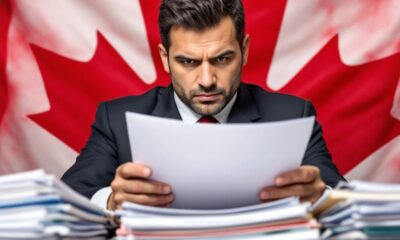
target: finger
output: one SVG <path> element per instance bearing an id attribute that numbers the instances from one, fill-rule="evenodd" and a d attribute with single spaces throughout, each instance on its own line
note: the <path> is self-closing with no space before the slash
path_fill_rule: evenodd
<path id="1" fill-rule="evenodd" d="M 119 166 L 116 171 L 117 175 L 125 179 L 133 178 L 137 178 L 139 177 L 143 178 L 147 178 L 151 176 L 151 172 L 152 173 L 150 168 L 141 164 L 130 162 L 128 163 L 126 163 Z"/>
<path id="2" fill-rule="evenodd" d="M 121 192 L 117 193 L 115 193 L 114 192 L 112 201 L 113 201 L 115 205 L 121 207 L 122 203 L 126 201 L 144 205 L 149 205 L 153 206 L 162 205 L 168 204 L 172 202 L 174 198 L 172 194 L 168 195 L 156 195 L 148 194 L 150 195 L 142 194 L 129 194 Z"/>
<path id="3" fill-rule="evenodd" d="M 170 194 L 172 191 L 170 186 L 164 183 L 159 182 L 151 180 L 143 179 L 134 179 L 136 180 L 131 180 L 123 181 L 119 189 L 123 191 L 123 192 L 135 194 Z M 117 189 L 119 187 L 117 186 L 113 186 Z"/>
<path id="4" fill-rule="evenodd" d="M 109 197 L 107 201 L 107 209 L 112 210 L 120 209 L 118 208 L 120 207 L 114 200 L 114 193 L 112 192 Z"/>
<path id="5" fill-rule="evenodd" d="M 319 179 L 315 181 L 312 186 L 313 190 L 313 194 L 309 196 L 303 197 L 300 198 L 301 201 L 308 201 L 312 203 L 315 203 L 322 195 L 326 188 L 326 184 L 320 179 Z"/>
<path id="6" fill-rule="evenodd" d="M 172 202 L 171 203 L 160 205 L 156 207 L 166 208 L 170 208 L 172 206 Z"/>
<path id="7" fill-rule="evenodd" d="M 125 201 L 128 201 L 133 202 L 139 204 L 151 206 L 155 206 L 164 205 L 171 203 L 173 201 L 174 197 L 172 194 L 166 195 L 158 195 L 140 194 L 129 194 L 125 195 Z"/>
<path id="8" fill-rule="evenodd" d="M 259 196 L 259 197 L 261 201 L 278 199 L 295 196 L 302 197 L 307 197 L 313 195 L 314 191 L 313 186 L 312 184 L 294 184 L 296 185 L 292 185 L 281 187 L 269 187 L 262 190 Z"/>
<path id="9" fill-rule="evenodd" d="M 313 204 L 320 198 L 315 195 L 312 196 L 306 197 L 301 197 L 300 200 L 302 202 L 311 202 Z"/>
<path id="10" fill-rule="evenodd" d="M 300 200 L 304 202 L 305 201 L 312 202 L 310 203 L 315 203 L 322 195 L 325 189 L 325 184 L 321 179 L 320 181 L 316 181 L 313 185 L 313 190 L 314 188 L 313 194 L 309 196 L 300 197 Z"/>
<path id="11" fill-rule="evenodd" d="M 320 172 L 318 168 L 313 166 L 302 166 L 296 169 L 279 175 L 275 178 L 275 185 L 278 186 L 283 186 L 300 183 L 309 183 L 315 181 L 315 179 L 319 178 L 320 176 L 319 177 Z"/>

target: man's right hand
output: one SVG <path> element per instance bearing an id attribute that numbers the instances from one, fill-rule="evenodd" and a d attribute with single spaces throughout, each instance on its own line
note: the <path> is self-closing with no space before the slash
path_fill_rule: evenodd
<path id="1" fill-rule="evenodd" d="M 126 201 L 144 205 L 166 207 L 170 206 L 173 200 L 173 196 L 171 187 L 164 183 L 158 182 L 148 179 L 151 175 L 151 170 L 150 168 L 137 163 L 130 162 L 119 166 L 116 171 L 115 177 L 111 184 L 112 192 L 108 200 L 107 209 L 114 210 L 120 208 L 122 203 Z"/>

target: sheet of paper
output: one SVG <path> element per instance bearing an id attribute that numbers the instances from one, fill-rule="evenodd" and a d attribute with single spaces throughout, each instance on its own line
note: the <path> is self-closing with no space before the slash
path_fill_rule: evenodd
<path id="1" fill-rule="evenodd" d="M 106 213 L 103 209 L 91 203 L 90 200 L 74 191 L 63 182 L 52 175 L 47 174 L 41 169 L 26 172 L 0 176 L 0 191 L 7 192 L 7 194 L 0 194 L 0 210 L 11 207 L 19 207 L 27 205 L 50 204 L 56 202 L 69 202 L 87 212 L 96 213 L 100 216 L 104 216 Z"/>
<path id="2" fill-rule="evenodd" d="M 271 209 L 262 209 L 258 211 L 254 211 L 244 212 L 227 215 L 211 215 L 189 216 L 183 218 L 180 216 L 160 216 L 144 217 L 140 215 L 136 216 L 122 217 L 121 220 L 126 227 L 137 230 L 154 230 L 183 229 L 198 229 L 219 228 L 244 226 L 260 224 L 270 222 L 269 223 L 294 219 L 303 220 L 307 220 L 309 215 L 307 209 L 308 206 L 305 202 L 304 204 Z"/>
<path id="3" fill-rule="evenodd" d="M 354 180 L 350 182 L 341 182 L 344 186 L 358 192 L 366 192 L 385 193 L 400 193 L 400 184 L 396 183 L 383 183 L 371 182 L 358 180 Z"/>
<path id="4" fill-rule="evenodd" d="M 158 216 L 197 216 L 228 215 L 247 212 L 264 210 L 269 209 L 273 209 L 292 206 L 299 205 L 300 202 L 298 197 L 290 197 L 270 202 L 247 206 L 243 207 L 222 209 L 204 210 L 183 209 L 171 208 L 164 208 L 149 206 L 128 202 L 124 202 L 121 210 L 117 210 L 117 214 L 120 216 L 127 215 L 137 215 L 141 214 L 145 216 L 155 215 Z"/>
<path id="5" fill-rule="evenodd" d="M 175 199 L 172 207 L 191 209 L 217 209 L 239 207 L 259 203 L 259 192 L 263 187 L 272 185 L 274 177 L 281 173 L 295 169 L 300 166 L 314 123 L 314 117 L 270 123 L 242 124 L 187 124 L 180 121 L 154 117 L 128 112 L 126 114 L 132 157 L 134 161 L 151 167 L 153 171 L 152 179 L 171 184 Z"/>

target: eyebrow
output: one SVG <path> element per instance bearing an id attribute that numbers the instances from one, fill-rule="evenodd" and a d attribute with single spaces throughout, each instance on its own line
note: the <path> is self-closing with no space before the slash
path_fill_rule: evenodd
<path id="1" fill-rule="evenodd" d="M 235 53 L 236 52 L 232 50 L 228 50 L 226 51 L 221 53 L 216 56 L 209 58 L 210 61 L 214 60 L 220 57 L 224 57 L 234 55 Z M 174 56 L 174 59 L 178 61 L 183 60 L 188 60 L 201 61 L 201 59 L 196 59 L 188 56 L 182 55 L 184 54 L 181 54 Z"/>
<path id="2" fill-rule="evenodd" d="M 175 60 L 180 61 L 185 60 L 189 60 L 200 61 L 200 60 L 192 58 L 193 57 L 190 57 L 182 55 L 178 55 L 174 57 Z"/>
<path id="3" fill-rule="evenodd" d="M 218 58 L 223 57 L 231 56 L 235 54 L 236 53 L 232 50 L 228 50 L 216 56 L 209 59 L 210 60 L 212 61 Z"/>

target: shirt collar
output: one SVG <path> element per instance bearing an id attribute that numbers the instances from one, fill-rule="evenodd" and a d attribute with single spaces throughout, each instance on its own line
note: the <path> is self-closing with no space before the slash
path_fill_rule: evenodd
<path id="1" fill-rule="evenodd" d="M 183 122 L 188 123 L 197 123 L 197 122 L 202 116 L 195 112 L 189 107 L 184 103 L 181 100 L 176 93 L 175 91 L 174 94 L 174 99 L 176 103 L 178 110 Z M 212 116 L 216 119 L 217 119 L 219 123 L 226 123 L 229 115 L 235 102 L 237 97 L 237 93 L 235 93 L 235 94 L 225 107 L 218 113 Z"/>

